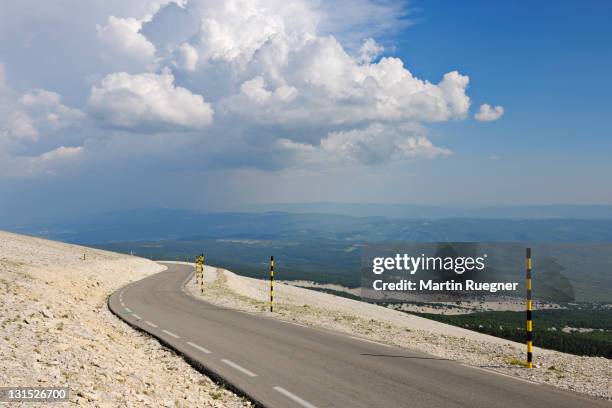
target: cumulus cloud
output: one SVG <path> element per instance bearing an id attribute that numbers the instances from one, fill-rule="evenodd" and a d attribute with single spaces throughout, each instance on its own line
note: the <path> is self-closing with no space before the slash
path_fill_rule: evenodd
<path id="1" fill-rule="evenodd" d="M 502 116 L 504 112 L 504 108 L 501 106 L 497 106 L 493 107 L 487 103 L 481 105 L 478 112 L 474 116 L 477 121 L 493 121 L 498 120 Z"/>
<path id="2" fill-rule="evenodd" d="M 27 113 L 21 110 L 16 110 L 9 113 L 3 130 L 6 135 L 11 139 L 25 140 L 32 141 L 37 141 L 39 137 L 39 133 L 34 125 L 33 120 Z"/>
<path id="3" fill-rule="evenodd" d="M 201 95 L 194 94 L 188 90 L 174 85 L 174 76 L 168 69 L 164 69 L 160 74 L 146 73 L 133 75 L 123 72 L 107 75 L 98 86 L 92 86 L 88 104 L 92 113 L 110 125 L 122 128 L 135 129 L 153 129 L 157 128 L 166 129 L 170 127 L 198 129 L 211 124 L 213 119 L 213 110 L 210 104 L 206 103 Z"/>
<path id="4" fill-rule="evenodd" d="M 248 99 L 259 104 L 273 100 L 281 102 L 288 102 L 292 100 L 297 96 L 298 92 L 296 88 L 284 85 L 279 86 L 272 91 L 267 89 L 264 77 L 258 76 L 250 80 L 243 82 L 240 87 L 241 93 L 243 95 Z"/>
<path id="5" fill-rule="evenodd" d="M 76 165 L 84 153 L 84 147 L 74 147 L 60 146 L 56 148 L 37 155 L 25 156 L 20 155 L 13 157 L 0 155 L 0 170 L 4 177 L 17 178 L 22 178 L 35 177 L 43 175 L 52 175 L 56 174 L 61 170 L 71 166 Z"/>
<path id="6" fill-rule="evenodd" d="M 44 175 L 55 174 L 67 170 L 67 166 L 78 163 L 77 159 L 83 151 L 82 147 L 66 147 L 63 142 L 70 137 L 71 130 L 70 126 L 82 122 L 85 116 L 81 111 L 64 105 L 60 94 L 39 88 L 21 94 L 10 87 L 6 79 L 3 63 L 0 63 L 0 179 L 11 179 L 34 178 Z M 76 139 L 75 144 L 80 142 Z"/>
<path id="7" fill-rule="evenodd" d="M 280 34 L 284 31 L 284 22 L 281 16 L 277 15 L 270 10 L 261 6 L 258 2 L 238 2 L 229 0 L 225 5 L 215 10 L 209 15 L 204 15 L 201 21 L 199 36 L 199 44 L 200 54 L 203 60 L 211 59 L 216 60 L 232 61 L 240 59 L 249 60 L 258 49 L 273 36 Z"/>
<path id="8" fill-rule="evenodd" d="M 154 45 L 148 41 L 146 37 L 140 33 L 142 26 L 142 22 L 134 18 L 118 18 L 114 16 L 109 16 L 106 25 L 103 26 L 97 25 L 97 33 L 98 39 L 102 47 L 102 57 L 112 62 L 114 66 L 122 66 L 135 64 L 139 67 L 145 67 L 153 62 L 156 50 Z"/>
<path id="9" fill-rule="evenodd" d="M 0 138 L 19 141 L 19 147 L 39 143 L 29 154 L 94 140 L 98 148 L 133 153 L 132 145 L 153 133 L 159 149 L 175 149 L 177 158 L 195 146 L 205 146 L 210 161 L 228 166 L 269 168 L 269 160 L 258 159 L 269 147 L 284 149 L 297 165 L 309 162 L 348 162 L 370 165 L 402 160 L 425 159 L 449 156 L 452 152 L 431 142 L 425 127 L 427 123 L 465 119 L 472 103 L 467 93 L 470 77 L 453 70 L 438 78 L 419 78 L 408 67 L 379 43 L 392 43 L 387 35 L 407 23 L 404 5 L 394 1 L 350 0 L 292 0 L 149 0 L 142 2 L 127 0 L 123 2 L 101 2 L 81 24 L 66 27 L 66 33 L 87 38 L 86 60 L 65 65 L 79 74 L 72 84 L 88 83 L 89 91 L 85 106 L 71 107 L 61 99 L 79 102 L 88 89 L 66 89 L 43 90 L 35 81 L 30 92 L 3 98 L 3 75 L 0 69 Z M 70 23 L 59 8 L 50 5 L 51 14 L 65 25 Z M 77 123 L 82 138 L 69 136 Z M 489 108 L 488 117 L 502 107 Z M 243 159 L 255 150 L 254 159 Z M 236 155 L 236 145 L 241 145 L 241 153 Z M 182 161 L 188 167 L 194 161 Z"/>
<path id="10" fill-rule="evenodd" d="M 84 118 L 84 114 L 80 110 L 71 108 L 61 103 L 61 95 L 44 89 L 37 89 L 20 95 L 9 87 L 6 81 L 3 64 L 0 64 L 0 144 L 7 150 L 18 145 L 31 144 L 39 141 L 41 132 L 61 128 Z"/>
<path id="11" fill-rule="evenodd" d="M 12 141 L 19 140 L 38 141 L 39 133 L 34 124 L 34 121 L 27 112 L 22 109 L 18 103 L 18 95 L 7 85 L 4 66 L 1 62 L 0 65 L 0 146 L 6 149 L 6 145 Z"/>
<path id="12" fill-rule="evenodd" d="M 442 121 L 465 118 L 470 105 L 470 99 L 465 92 L 470 78 L 455 71 L 447 73 L 439 83 L 435 84 L 414 77 L 398 58 L 387 57 L 374 64 L 363 64 L 349 55 L 333 37 L 310 38 L 297 48 L 291 48 L 279 40 L 268 43 L 258 52 L 258 60 L 253 62 L 259 67 L 259 76 L 267 80 L 270 86 L 283 86 L 295 89 L 294 94 L 301 96 L 291 100 L 295 103 L 287 104 L 285 100 L 271 100 L 267 98 L 252 98 L 246 101 L 238 96 L 231 95 L 219 102 L 229 111 L 268 123 L 292 123 L 307 127 L 311 125 L 349 125 L 366 121 Z M 317 118 L 316 124 L 311 120 L 314 114 Z"/>
<path id="13" fill-rule="evenodd" d="M 197 66 L 198 60 L 199 58 L 197 50 L 191 45 L 187 43 L 184 43 L 179 46 L 179 59 L 178 66 L 182 67 L 189 71 L 195 71 Z"/>
<path id="14" fill-rule="evenodd" d="M 355 57 L 335 36 L 319 34 L 320 23 L 327 19 L 330 10 L 313 1 L 282 2 L 274 0 L 226 0 L 194 0 L 181 7 L 171 4 L 152 16 L 142 30 L 166 51 L 164 64 L 188 71 L 183 79 L 205 96 L 212 95 L 211 102 L 220 106 L 221 111 L 237 114 L 256 122 L 285 124 L 290 122 L 298 126 L 307 126 L 312 123 L 311 116 L 317 114 L 317 124 L 335 125 L 357 123 L 365 121 L 442 121 L 465 117 L 471 103 L 465 91 L 470 78 L 455 72 L 448 72 L 438 84 L 414 77 L 399 58 L 384 58 L 374 64 L 373 60 L 384 50 L 373 38 L 366 37 Z M 378 9 L 368 2 L 359 0 L 355 14 L 346 18 L 360 20 L 362 16 L 401 14 L 395 7 Z M 273 98 L 265 95 L 276 90 L 286 93 L 285 97 Z M 172 32 L 171 27 L 182 27 Z"/>
<path id="15" fill-rule="evenodd" d="M 359 62 L 363 64 L 371 63 L 373 59 L 380 55 L 384 51 L 384 47 L 376 42 L 373 38 L 367 38 L 364 42 L 360 48 L 359 53 Z"/>
<path id="16" fill-rule="evenodd" d="M 369 165 L 382 164 L 397 160 L 410 159 L 430 159 L 452 155 L 452 151 L 436 146 L 427 138 L 425 128 L 412 123 L 390 126 L 379 123 L 375 123 L 364 128 L 333 132 L 328 133 L 317 146 L 285 139 L 279 140 L 279 146 L 283 149 L 293 153 L 301 160 L 307 163 L 334 162 L 341 163 L 356 163 Z"/>
<path id="17" fill-rule="evenodd" d="M 86 115 L 78 109 L 68 107 L 61 102 L 61 96 L 57 93 L 42 89 L 36 89 L 22 95 L 19 100 L 21 105 L 27 108 L 31 112 L 36 112 L 40 121 L 46 121 L 55 126 L 63 127 L 73 122 L 83 119 Z"/>
<path id="18" fill-rule="evenodd" d="M 73 159 L 78 156 L 82 154 L 84 148 L 80 146 L 76 147 L 72 147 L 60 146 L 60 147 L 44 153 L 36 157 L 36 161 L 37 160 L 44 162 L 54 162 Z"/>
<path id="19" fill-rule="evenodd" d="M 60 98 L 59 94 L 42 89 L 38 89 L 32 92 L 24 94 L 20 99 L 21 103 L 26 106 L 35 107 L 39 106 L 46 107 L 50 107 L 55 106 L 60 104 Z"/>

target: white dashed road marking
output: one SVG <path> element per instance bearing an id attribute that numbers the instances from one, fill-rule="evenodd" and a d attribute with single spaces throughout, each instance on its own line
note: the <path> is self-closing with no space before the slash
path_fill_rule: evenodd
<path id="1" fill-rule="evenodd" d="M 164 333 L 175 338 L 179 338 L 181 337 L 169 331 L 164 329 L 165 330 L 162 330 Z"/>
<path id="2" fill-rule="evenodd" d="M 257 376 L 256 374 L 227 359 L 226 359 L 221 360 L 221 361 L 233 368 L 251 377 L 253 377 Z"/>
<path id="3" fill-rule="evenodd" d="M 196 344 L 191 342 L 187 342 L 187 344 L 203 352 L 204 353 L 209 354 L 212 352 Z"/>
<path id="4" fill-rule="evenodd" d="M 156 328 L 159 327 L 155 324 L 149 321 L 145 321 L 146 324 L 152 327 Z"/>
<path id="5" fill-rule="evenodd" d="M 132 313 L 133 317 L 139 320 L 141 320 L 141 317 L 139 315 Z"/>
<path id="6" fill-rule="evenodd" d="M 132 313 L 131 309 L 127 308 L 125 308 L 125 311 L 128 313 Z"/>
<path id="7" fill-rule="evenodd" d="M 280 393 L 297 403 L 303 407 L 308 408 L 317 408 L 314 405 L 294 394 L 279 386 L 275 386 L 274 389 L 275 390 Z"/>

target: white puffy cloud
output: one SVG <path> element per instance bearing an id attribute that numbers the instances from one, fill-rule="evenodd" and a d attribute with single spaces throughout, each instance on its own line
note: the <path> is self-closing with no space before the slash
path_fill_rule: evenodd
<path id="1" fill-rule="evenodd" d="M 247 2 L 245 11 L 234 9 L 234 5 L 228 4 L 217 17 L 208 16 L 202 17 L 199 37 L 200 41 L 199 48 L 203 60 L 212 59 L 230 61 L 241 58 L 250 59 L 256 50 L 262 46 L 270 37 L 283 31 L 283 20 L 279 17 L 264 9 L 257 9 L 255 3 Z"/>
<path id="2" fill-rule="evenodd" d="M 34 121 L 27 113 L 22 110 L 14 110 L 8 114 L 5 120 L 5 124 L 0 130 L 2 132 L 10 139 L 18 140 L 35 141 L 39 139 L 39 133 L 34 125 Z"/>
<path id="3" fill-rule="evenodd" d="M 5 177 L 26 177 L 54 173 L 81 154 L 83 147 L 67 147 L 62 144 L 70 125 L 81 122 L 85 115 L 79 110 L 63 105 L 60 94 L 43 89 L 36 89 L 25 93 L 21 95 L 9 87 L 4 74 L 4 66 L 0 62 L 0 176 Z"/>
<path id="4" fill-rule="evenodd" d="M 120 41 L 126 44 L 140 44 L 139 49 L 147 49 L 146 56 L 153 57 L 156 43 L 161 64 L 181 70 L 180 80 L 196 93 L 202 94 L 230 122 L 243 119 L 252 124 L 294 126 L 306 129 L 313 127 L 320 133 L 320 127 L 354 126 L 369 122 L 445 121 L 465 118 L 470 106 L 470 99 L 465 92 L 470 78 L 455 71 L 447 73 L 438 84 L 417 78 L 407 69 L 399 58 L 387 57 L 372 63 L 384 48 L 372 38 L 366 37 L 356 55 L 352 55 L 335 37 L 318 33 L 319 25 L 329 19 L 329 7 L 310 1 L 285 2 L 278 0 L 193 0 L 181 5 L 169 4 L 150 16 L 144 16 L 139 20 L 109 18 L 107 28 L 109 37 L 119 32 L 115 37 L 138 36 L 131 41 Z M 348 19 L 358 20 L 367 15 L 402 15 L 399 9 L 392 7 L 378 9 L 366 1 L 360 1 Z M 122 118 L 118 111 L 105 121 L 124 127 L 133 127 L 131 116 Z M 93 106 L 99 117 L 107 110 Z M 89 104 L 97 105 L 93 93 Z M 161 122 L 179 124 L 174 119 Z"/>
<path id="5" fill-rule="evenodd" d="M 20 95 L 9 87 L 6 81 L 3 64 L 0 64 L 0 144 L 6 150 L 17 145 L 31 144 L 39 141 L 41 132 L 64 127 L 71 123 L 83 119 L 85 115 L 80 110 L 71 108 L 61 103 L 61 95 L 41 88 Z"/>
<path id="6" fill-rule="evenodd" d="M 46 107 L 50 107 L 54 106 L 59 105 L 61 99 L 59 94 L 42 89 L 38 89 L 32 92 L 24 94 L 20 99 L 21 103 L 26 106 L 35 107 L 39 106 Z"/>
<path id="7" fill-rule="evenodd" d="M 44 153 L 36 157 L 36 161 L 37 160 L 44 162 L 54 162 L 73 159 L 83 153 L 84 148 L 80 146 L 76 147 L 72 147 L 60 146 L 60 147 Z"/>
<path id="8" fill-rule="evenodd" d="M 60 146 L 56 148 L 37 155 L 27 156 L 18 156 L 12 157 L 0 156 L 0 170 L 4 177 L 17 178 L 22 178 L 35 177 L 43 175 L 52 175 L 56 174 L 61 170 L 73 165 L 77 164 L 84 153 L 84 147 L 72 147 Z"/>
<path id="9" fill-rule="evenodd" d="M 187 43 L 182 43 L 179 48 L 179 61 L 178 65 L 183 68 L 189 71 L 195 71 L 196 69 L 199 57 L 196 48 L 191 45 Z"/>
<path id="10" fill-rule="evenodd" d="M 332 37 L 311 38 L 292 48 L 280 39 L 266 43 L 257 53 L 257 57 L 248 68 L 256 69 L 257 77 L 262 77 L 270 87 L 281 86 L 292 87 L 300 97 L 292 99 L 293 103 L 288 105 L 286 100 L 271 104 L 269 98 L 251 98 L 249 104 L 233 95 L 225 97 L 220 103 L 229 111 L 267 123 L 293 123 L 299 126 L 353 124 L 365 121 L 441 121 L 464 118 L 469 110 L 470 100 L 465 91 L 470 79 L 455 71 L 447 73 L 439 83 L 435 84 L 414 77 L 398 58 L 386 57 L 374 64 L 361 62 L 348 54 L 339 42 Z M 312 120 L 313 114 L 318 118 L 315 124 Z"/>
<path id="11" fill-rule="evenodd" d="M 204 127 L 212 123 L 213 115 L 213 110 L 201 95 L 194 94 L 188 90 L 174 85 L 174 77 L 168 69 L 164 69 L 160 74 L 146 73 L 133 75 L 123 72 L 106 75 L 98 86 L 92 87 L 88 102 L 91 112 L 110 125 L 122 128 L 143 129 L 166 129 L 170 127 L 195 129 Z"/>
<path id="12" fill-rule="evenodd" d="M 260 75 L 250 80 L 246 81 L 241 84 L 241 93 L 245 95 L 249 99 L 259 103 L 269 100 L 272 95 L 272 93 L 265 88 L 265 84 L 264 80 Z"/>
<path id="13" fill-rule="evenodd" d="M 233 140 L 254 139 L 262 132 L 279 139 L 287 130 L 292 131 L 291 142 L 283 141 L 286 147 L 313 146 L 319 158 L 347 156 L 358 162 L 370 164 L 382 161 L 420 157 L 436 157 L 448 155 L 449 151 L 432 145 L 425 135 L 402 136 L 395 130 L 392 136 L 374 136 L 378 128 L 399 129 L 405 122 L 420 123 L 465 119 L 470 107 L 470 99 L 466 92 L 470 78 L 455 71 L 448 72 L 436 83 L 415 77 L 397 57 L 376 58 L 385 50 L 373 37 L 364 37 L 360 49 L 349 51 L 335 36 L 319 33 L 319 24 L 330 19 L 321 4 L 310 1 L 285 2 L 278 0 L 193 0 L 180 6 L 169 4 L 150 16 L 144 16 L 124 31 L 136 34 L 151 44 L 149 57 L 156 53 L 160 65 L 175 67 L 179 86 L 174 84 L 176 78 L 167 68 L 160 74 L 146 71 L 138 73 L 117 72 L 108 75 L 92 88 L 88 103 L 90 111 L 104 123 L 124 129 L 164 131 L 198 129 L 211 124 L 214 106 L 220 124 L 208 130 L 213 138 L 215 134 L 231 148 Z M 369 2 L 359 2 L 360 10 L 372 12 Z M 230 133 L 221 126 L 233 126 Z M 270 136 L 266 136 L 261 142 L 267 144 Z"/>
<path id="14" fill-rule="evenodd" d="M 7 85 L 5 74 L 4 65 L 0 62 L 0 147 L 6 149 L 5 145 L 11 141 L 22 140 L 37 141 L 39 133 L 34 124 L 33 120 L 27 112 L 20 108 L 17 102 L 18 95 Z"/>
<path id="15" fill-rule="evenodd" d="M 376 42 L 373 38 L 367 38 L 363 43 L 359 50 L 359 62 L 363 64 L 364 63 L 371 63 L 373 59 L 380 55 L 384 51 L 384 47 Z"/>
<path id="16" fill-rule="evenodd" d="M 57 93 L 42 89 L 37 89 L 32 91 L 28 92 L 21 96 L 19 100 L 21 105 L 27 108 L 31 112 L 36 112 L 38 118 L 38 122 L 45 121 L 54 126 L 59 127 L 63 127 L 73 122 L 83 119 L 86 115 L 78 109 L 68 107 L 61 102 L 61 96 Z"/>
<path id="17" fill-rule="evenodd" d="M 390 126 L 379 123 L 374 123 L 365 128 L 361 128 L 344 131 L 330 132 L 323 138 L 317 146 L 305 143 L 284 139 L 279 140 L 279 145 L 282 149 L 294 153 L 299 160 L 308 163 L 335 162 L 343 164 L 357 163 L 369 165 L 387 163 L 393 161 L 407 159 L 430 159 L 452 155 L 450 150 L 436 146 L 427 138 L 425 129 L 418 125 L 411 123 Z"/>
<path id="18" fill-rule="evenodd" d="M 501 106 L 497 106 L 493 107 L 487 103 L 481 105 L 478 112 L 474 116 L 477 121 L 493 121 L 498 120 L 502 116 L 504 112 L 504 108 Z"/>
<path id="19" fill-rule="evenodd" d="M 78 6 L 83 18 L 73 25 L 58 7 L 45 5 L 50 23 L 61 22 L 63 37 L 78 38 L 82 48 L 70 54 L 73 61 L 64 63 L 72 86 L 62 90 L 62 80 L 53 83 L 53 92 L 41 88 L 50 86 L 45 81 L 33 80 L 29 92 L 5 97 L 3 74 L 0 70 L 0 139 L 11 140 L 14 154 L 25 156 L 90 141 L 113 158 L 112 149 L 128 156 L 150 134 L 162 145 L 176 150 L 176 156 L 193 152 L 193 145 L 206 146 L 207 160 L 227 166 L 270 168 L 265 151 L 281 147 L 298 163 L 348 162 L 371 165 L 392 161 L 449 156 L 450 150 L 432 144 L 424 127 L 425 123 L 464 119 L 470 110 L 469 78 L 454 70 L 438 78 L 417 78 L 400 58 L 393 56 L 392 45 L 386 50 L 377 40 L 386 45 L 393 43 L 387 34 L 406 23 L 404 6 L 393 1 L 353 0 L 184 0 L 149 0 L 142 2 L 127 0 L 120 2 L 101 2 L 87 15 L 86 7 Z M 69 106 L 86 99 L 86 106 L 77 106 L 91 115 Z M 254 159 L 243 159 L 255 150 Z M 39 52 L 44 45 L 35 44 Z"/>
<path id="20" fill-rule="evenodd" d="M 266 89 L 266 85 L 265 80 L 260 75 L 250 80 L 243 82 L 240 87 L 241 93 L 243 95 L 250 100 L 256 103 L 262 103 L 267 102 L 273 99 L 276 101 L 284 102 L 288 102 L 292 100 L 296 97 L 298 92 L 296 88 L 284 85 L 279 86 L 272 91 Z"/>
<path id="21" fill-rule="evenodd" d="M 119 18 L 110 15 L 105 26 L 97 25 L 97 33 L 98 39 L 102 47 L 102 57 L 111 62 L 113 66 L 128 66 L 135 65 L 139 67 L 145 67 L 153 62 L 156 50 L 154 45 L 148 41 L 146 37 L 140 33 L 142 26 L 142 22 L 134 18 Z"/>

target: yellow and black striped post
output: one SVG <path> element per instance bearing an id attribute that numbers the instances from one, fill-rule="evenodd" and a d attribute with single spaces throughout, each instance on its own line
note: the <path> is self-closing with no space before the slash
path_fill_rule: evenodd
<path id="1" fill-rule="evenodd" d="M 273 312 L 274 292 L 274 258 L 272 255 L 270 258 L 270 312 Z"/>
<path id="2" fill-rule="evenodd" d="M 204 257 L 202 253 L 201 258 L 201 263 L 200 267 L 201 273 L 200 281 L 201 283 L 201 294 L 205 293 L 204 292 Z"/>
<path id="3" fill-rule="evenodd" d="M 195 282 L 196 286 L 198 284 L 199 272 L 199 257 L 196 257 L 194 261 L 194 268 Z"/>
<path id="4" fill-rule="evenodd" d="M 526 291 L 527 307 L 526 316 L 527 320 L 526 324 L 527 340 L 527 368 L 533 368 L 532 357 L 533 326 L 532 321 L 532 267 L 531 248 L 526 248 Z"/>

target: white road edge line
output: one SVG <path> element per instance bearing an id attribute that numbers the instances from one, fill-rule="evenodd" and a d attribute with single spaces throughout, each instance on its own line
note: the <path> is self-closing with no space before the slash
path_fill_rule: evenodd
<path id="1" fill-rule="evenodd" d="M 273 389 L 287 397 L 302 406 L 306 408 L 317 408 L 316 406 L 303 399 L 296 395 L 279 386 L 274 386 Z"/>
<path id="2" fill-rule="evenodd" d="M 167 330 L 163 329 L 162 332 L 164 332 L 166 334 L 175 338 L 179 338 L 181 337 Z"/>
<path id="3" fill-rule="evenodd" d="M 281 320 L 281 321 L 285 323 L 294 325 L 302 327 L 308 328 L 310 327 L 306 325 L 301 323 L 291 321 Z"/>
<path id="4" fill-rule="evenodd" d="M 141 320 L 141 317 L 139 315 L 132 313 L 133 317 L 139 320 Z"/>
<path id="5" fill-rule="evenodd" d="M 200 346 L 196 344 L 191 342 L 187 342 L 187 344 L 207 354 L 210 354 L 211 352 L 211 351 Z"/>
<path id="6" fill-rule="evenodd" d="M 184 293 L 187 284 L 195 275 L 195 271 L 191 273 L 190 274 L 182 283 L 181 285 L 181 289 Z"/>
<path id="7" fill-rule="evenodd" d="M 541 383 L 540 383 L 526 379 L 516 376 L 511 375 L 481 367 L 476 366 L 472 366 L 467 364 L 460 363 L 465 366 L 473 368 L 490 373 L 491 373 L 503 376 L 517 380 L 529 383 L 536 385 L 541 385 Z"/>
<path id="8" fill-rule="evenodd" d="M 128 308 L 125 308 L 125 311 L 128 313 L 132 313 L 132 310 Z"/>
<path id="9" fill-rule="evenodd" d="M 159 327 L 155 324 L 149 321 L 145 321 L 146 324 L 152 327 L 156 328 Z"/>
<path id="10" fill-rule="evenodd" d="M 221 361 L 235 369 L 251 377 L 255 377 L 258 376 L 254 373 L 229 360 L 225 359 L 222 359 Z"/>
<path id="11" fill-rule="evenodd" d="M 353 336 L 348 336 L 353 339 L 378 345 L 386 347 L 391 347 L 390 345 L 367 339 L 359 337 Z"/>

